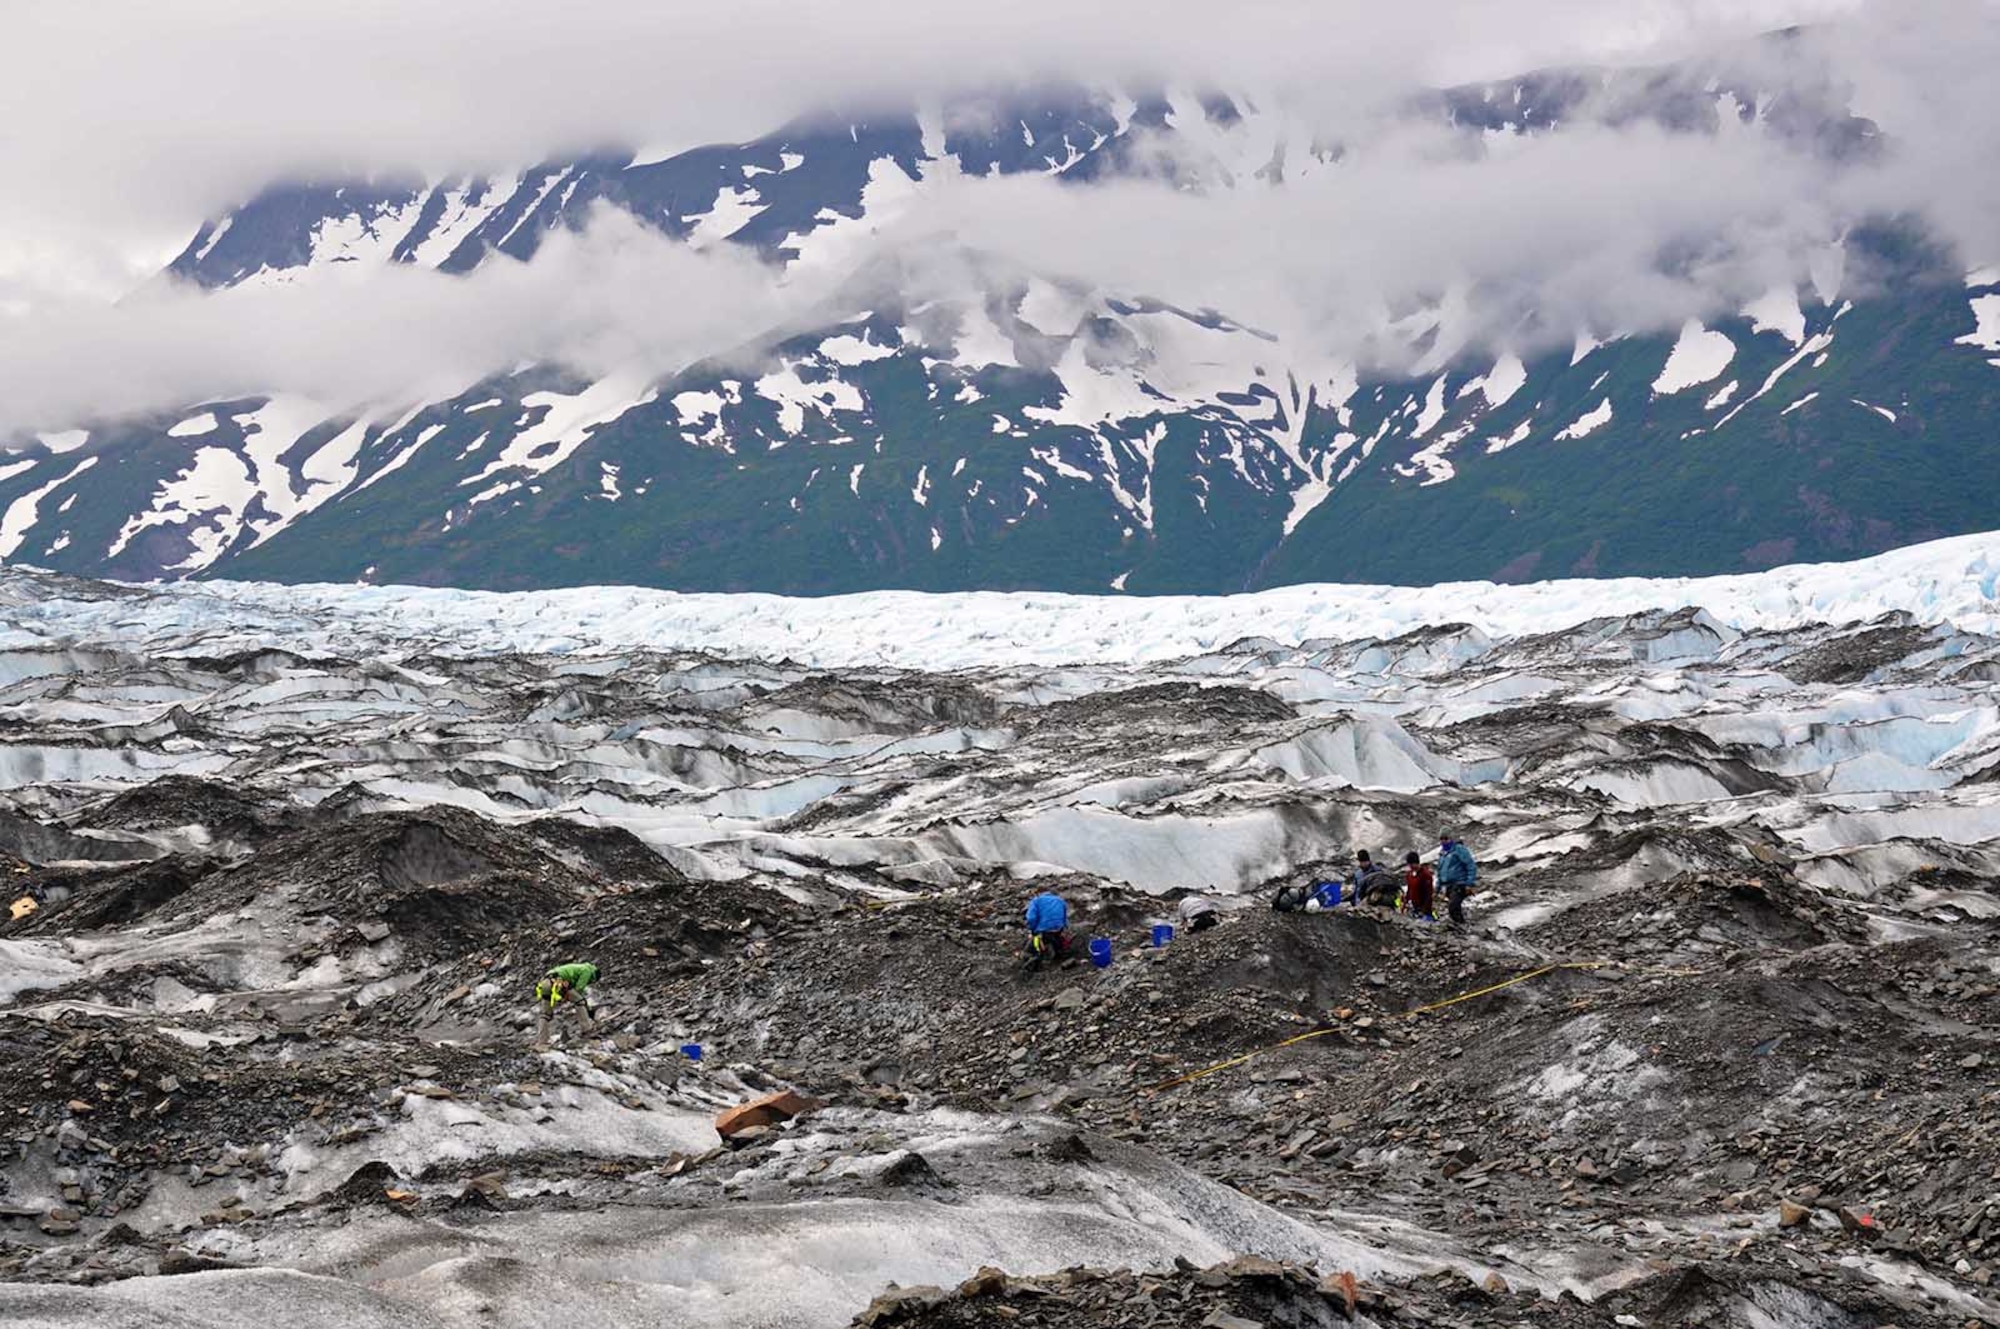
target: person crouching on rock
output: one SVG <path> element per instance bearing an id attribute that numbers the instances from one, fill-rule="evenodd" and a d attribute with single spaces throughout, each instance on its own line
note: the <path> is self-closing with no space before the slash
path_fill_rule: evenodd
<path id="1" fill-rule="evenodd" d="M 1353 887 L 1352 903 L 1394 909 L 1400 884 L 1394 875 L 1372 859 L 1368 851 L 1362 850 L 1357 853 Z"/>
<path id="2" fill-rule="evenodd" d="M 1188 895 L 1179 902 L 1178 911 L 1181 927 L 1189 933 L 1204 931 L 1215 926 L 1221 921 L 1219 909 L 1213 900 L 1201 895 Z"/>
<path id="3" fill-rule="evenodd" d="M 1412 917 L 1434 922 L 1435 876 L 1431 868 L 1423 863 L 1419 854 L 1412 850 L 1405 855 L 1404 884 L 1404 907 Z"/>
<path id="4" fill-rule="evenodd" d="M 1029 952 L 1025 967 L 1037 971 L 1046 963 L 1059 963 L 1069 958 L 1069 939 L 1067 929 L 1068 905 L 1062 897 L 1052 892 L 1042 892 L 1029 901 L 1025 913 L 1025 924 L 1029 937 Z"/>
<path id="5" fill-rule="evenodd" d="M 596 1022 L 587 991 L 601 976 L 601 968 L 591 962 L 573 963 L 554 966 L 537 984 L 535 995 L 539 1013 L 536 1046 L 546 1048 L 549 1044 L 550 1026 L 562 1011 L 576 1011 L 586 1033 L 594 1031 Z"/>

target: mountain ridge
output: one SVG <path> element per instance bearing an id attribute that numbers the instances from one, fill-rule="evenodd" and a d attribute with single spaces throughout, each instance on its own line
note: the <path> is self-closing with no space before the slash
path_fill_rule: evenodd
<path id="1" fill-rule="evenodd" d="M 1816 278 L 1668 334 L 1587 336 L 1538 354 L 1479 352 L 1453 293 L 1388 319 L 1382 335 L 1410 348 L 1413 375 L 1382 375 L 1206 310 L 1026 272 L 977 270 L 977 286 L 938 299 L 905 290 L 805 319 L 762 345 L 665 374 L 584 375 L 544 364 L 488 377 L 449 397 L 360 413 L 280 395 L 197 403 L 175 414 L 22 441 L 0 470 L 0 556 L 85 575 L 393 581 L 506 589 L 599 582 L 813 594 L 880 587 L 1211 593 L 1309 581 L 1524 580 L 1557 575 L 1698 575 L 1857 555 L 1985 527 L 1991 515 L 1966 476 L 1989 462 L 2000 392 L 2000 273 L 1951 274 L 1921 235 L 1893 224 L 1853 233 Z M 927 113 L 791 125 L 768 137 L 634 164 L 627 153 L 548 163 L 496 180 L 276 187 L 199 231 L 168 272 L 213 290 L 282 282 L 298 269 L 421 263 L 452 274 L 534 254 L 546 238 L 609 206 L 690 245 L 731 244 L 794 268 L 883 224 L 938 174 L 1050 173 L 1078 190 L 1145 165 L 1148 144 L 1168 142 L 1184 188 L 1278 188 L 1302 171 L 1337 169 L 1342 153 L 1246 99 L 1178 94 L 1139 98 L 1077 92 L 977 117 Z M 1437 94 L 1435 113 L 1471 144 L 1548 131 L 1572 111 L 1703 134 L 1732 123 L 1834 156 L 1874 150 L 1872 125 L 1807 104 L 1656 71 L 1624 78 L 1545 75 Z M 1850 297 L 1840 267 L 1868 270 Z"/>

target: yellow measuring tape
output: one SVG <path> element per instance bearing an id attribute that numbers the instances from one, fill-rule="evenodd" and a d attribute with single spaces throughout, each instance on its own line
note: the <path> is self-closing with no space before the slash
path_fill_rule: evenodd
<path id="1" fill-rule="evenodd" d="M 1591 970 L 1626 967 L 1610 960 L 1551 964 L 1479 989 L 1461 994 L 1404 1012 L 1404 1018 L 1412 1018 L 1486 995 L 1562 970 Z M 1262 1055 L 1344 1031 L 1337 1026 L 1313 1031 L 1147 1087 L 1145 1091 L 1151 1093 L 1177 1087 L 1244 1064 Z M 1630 970 L 1643 976 L 1693 976 L 1703 971 L 1691 969 L 1662 970 Z"/>

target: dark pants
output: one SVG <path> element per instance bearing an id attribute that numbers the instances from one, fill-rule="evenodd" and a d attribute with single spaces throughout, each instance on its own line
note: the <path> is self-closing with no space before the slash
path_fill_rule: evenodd
<path id="1" fill-rule="evenodd" d="M 1188 925 L 1188 931 L 1193 932 L 1199 932 L 1217 926 L 1219 922 L 1219 916 L 1214 913 L 1203 913 L 1195 916 Z"/>
<path id="2" fill-rule="evenodd" d="M 1059 963 L 1069 957 L 1069 939 L 1066 931 L 1039 932 L 1031 936 L 1027 964 L 1028 969 L 1039 969 L 1045 964 Z"/>
<path id="3" fill-rule="evenodd" d="M 1446 896 L 1450 921 L 1456 924 L 1462 924 L 1466 921 L 1462 906 L 1462 903 L 1470 889 L 1469 885 L 1462 883 L 1452 883 L 1445 885 L 1444 890 Z"/>

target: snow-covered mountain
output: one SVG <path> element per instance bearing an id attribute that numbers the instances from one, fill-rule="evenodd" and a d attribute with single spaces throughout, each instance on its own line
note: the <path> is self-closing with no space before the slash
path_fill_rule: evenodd
<path id="1" fill-rule="evenodd" d="M 1381 315 L 1381 340 L 1404 348 L 1407 373 L 1375 375 L 1230 315 L 965 259 L 977 281 L 943 296 L 870 276 L 808 326 L 776 329 L 755 358 L 733 344 L 668 379 L 524 366 L 447 397 L 358 411 L 284 396 L 196 402 L 165 417 L 19 439 L 0 463 L 0 558 L 91 575 L 400 581 L 508 588 L 614 581 L 702 589 L 820 592 L 880 587 L 1220 591 L 1304 581 L 1714 573 L 1865 553 L 1990 525 L 1990 502 L 1963 478 L 1989 466 L 2000 378 L 2000 269 L 1952 273 L 1905 229 L 1884 225 L 1823 254 L 1811 282 L 1665 336 L 1586 331 L 1541 355 L 1474 350 L 1460 291 Z M 1344 151 L 1249 97 L 1173 93 L 1143 97 L 1078 90 L 854 120 L 814 119 L 745 144 L 539 163 L 499 177 L 277 185 L 200 230 L 169 271 L 204 288 L 277 284 L 339 265 L 419 265 L 454 274 L 533 255 L 548 238 L 614 208 L 690 246 L 742 245 L 794 271 L 842 272 L 916 200 L 962 176 L 1045 174 L 1087 191 L 1113 176 L 1166 172 L 1187 190 L 1281 190 L 1340 165 Z M 1553 74 L 1437 94 L 1422 110 L 1484 152 L 1586 115 L 1617 124 L 1644 117 L 1665 132 L 1772 134 L 1831 160 L 1871 151 L 1873 129 L 1843 112 L 1679 73 Z"/>

